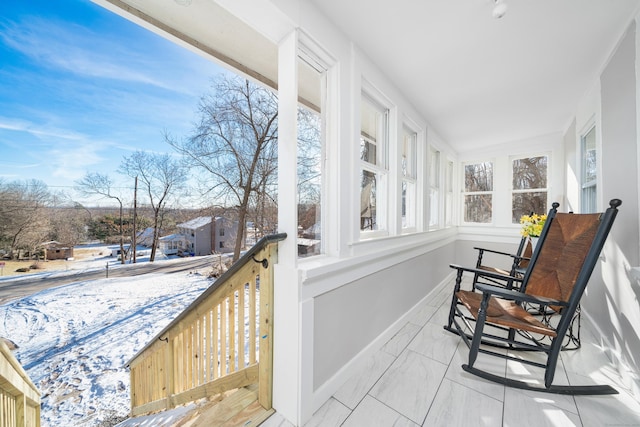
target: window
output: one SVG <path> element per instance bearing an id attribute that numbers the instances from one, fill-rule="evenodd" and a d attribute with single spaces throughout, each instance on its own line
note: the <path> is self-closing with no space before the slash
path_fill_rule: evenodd
<path id="1" fill-rule="evenodd" d="M 322 230 L 321 211 L 323 179 L 322 173 L 323 165 L 323 116 L 322 112 L 326 90 L 327 68 L 324 62 L 315 55 L 314 50 L 301 43 L 298 60 L 298 70 L 300 77 L 299 93 L 303 96 L 306 102 L 298 107 L 297 176 L 297 201 L 298 237 L 304 239 L 308 251 L 298 251 L 298 257 L 308 257 L 322 253 Z"/>
<path id="2" fill-rule="evenodd" d="M 464 164 L 464 221 L 471 223 L 492 223 L 492 217 L 493 174 L 493 162 L 480 162 L 482 163 Z"/>
<path id="3" fill-rule="evenodd" d="M 440 205 L 439 203 L 440 181 L 440 152 L 432 147 L 430 151 L 429 176 L 429 187 L 430 191 L 429 198 L 430 211 L 429 220 L 429 228 L 432 229 L 437 228 L 439 224 L 439 209 Z"/>
<path id="4" fill-rule="evenodd" d="M 369 97 L 363 94 L 362 98 L 361 113 L 360 162 L 361 207 L 360 218 L 360 230 L 365 231 L 386 230 L 386 192 L 388 173 L 386 162 L 388 123 L 388 110 Z"/>
<path id="5" fill-rule="evenodd" d="M 219 247 L 220 249 L 224 248 L 224 242 L 222 241 L 219 242 Z"/>
<path id="6" fill-rule="evenodd" d="M 447 161 L 445 172 L 445 225 L 448 227 L 453 225 L 453 199 L 454 195 L 453 190 L 453 177 L 454 165 L 453 161 Z"/>
<path id="7" fill-rule="evenodd" d="M 220 228 L 219 231 L 219 236 L 223 236 L 225 235 L 225 231 L 224 228 Z"/>
<path id="8" fill-rule="evenodd" d="M 582 166 L 581 183 L 581 213 L 593 213 L 597 211 L 597 205 L 596 201 L 597 191 L 597 164 L 596 139 L 595 126 L 592 126 L 588 132 L 581 137 Z"/>
<path id="9" fill-rule="evenodd" d="M 319 114 L 310 110 L 299 108 L 298 113 L 298 159 L 297 163 L 298 177 L 298 227 L 300 231 L 300 237 L 313 240 L 310 250 L 298 255 L 307 256 L 320 254 L 321 247 L 319 243 L 321 239 L 321 221 L 322 155 L 322 143 L 320 127 L 321 119 Z"/>
<path id="10" fill-rule="evenodd" d="M 417 133 L 405 126 L 403 129 L 403 138 L 401 159 L 402 189 L 402 228 L 405 229 L 415 228 L 416 224 L 416 155 Z"/>
<path id="11" fill-rule="evenodd" d="M 537 214 L 544 214 L 547 212 L 548 162 L 548 156 L 539 156 L 535 157 L 517 158 L 512 160 L 512 222 L 518 224 L 522 215 Z"/>

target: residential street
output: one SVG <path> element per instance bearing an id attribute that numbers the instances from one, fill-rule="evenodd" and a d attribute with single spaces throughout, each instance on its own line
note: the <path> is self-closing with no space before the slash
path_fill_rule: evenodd
<path id="1" fill-rule="evenodd" d="M 107 275 L 107 268 L 89 270 L 69 271 L 64 274 L 57 275 L 53 272 L 25 277 L 17 276 L 13 279 L 0 280 L 0 305 L 5 304 L 13 300 L 18 299 L 37 292 L 41 290 L 76 282 L 97 279 L 104 279 Z M 136 264 L 119 265 L 115 267 L 111 265 L 108 270 L 108 277 L 127 277 L 159 272 L 170 273 L 185 271 L 192 271 L 211 267 L 214 255 L 207 256 L 175 259 L 168 261 L 160 261 L 152 263 L 147 262 Z"/>

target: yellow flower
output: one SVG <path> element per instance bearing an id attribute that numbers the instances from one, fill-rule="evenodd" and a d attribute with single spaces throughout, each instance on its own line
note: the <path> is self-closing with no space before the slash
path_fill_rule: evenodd
<path id="1" fill-rule="evenodd" d="M 547 218 L 547 214 L 540 215 L 534 214 L 532 215 L 523 215 L 520 219 L 520 224 L 522 224 L 521 235 L 525 237 L 539 237 L 541 233 L 542 229 Z"/>

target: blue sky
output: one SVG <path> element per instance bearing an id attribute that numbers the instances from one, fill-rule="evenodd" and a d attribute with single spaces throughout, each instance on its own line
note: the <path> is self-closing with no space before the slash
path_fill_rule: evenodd
<path id="1" fill-rule="evenodd" d="M 138 149 L 159 152 L 172 152 L 161 136 L 165 130 L 178 137 L 189 135 L 197 116 L 197 105 L 201 96 L 209 91 L 212 78 L 224 70 L 212 62 L 128 21 L 88 0 L 22 0 L 18 1 L 3 1 L 0 7 L 0 179 L 6 181 L 40 179 L 54 191 L 64 191 L 79 199 L 73 192 L 75 181 L 82 178 L 88 171 L 107 174 L 123 185 L 128 185 L 116 171 L 123 157 Z"/>

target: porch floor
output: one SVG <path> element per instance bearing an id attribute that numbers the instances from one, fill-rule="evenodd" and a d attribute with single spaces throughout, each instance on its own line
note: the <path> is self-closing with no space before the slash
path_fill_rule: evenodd
<path id="1" fill-rule="evenodd" d="M 468 349 L 459 337 L 443 329 L 447 319 L 453 282 L 443 287 L 435 298 L 424 304 L 419 311 L 383 348 L 372 355 L 356 374 L 351 378 L 319 409 L 305 426 L 381 427 L 450 426 L 590 426 L 640 426 L 640 402 L 636 401 L 628 391 L 628 381 L 615 370 L 583 317 L 581 334 L 582 346 L 579 350 L 562 352 L 553 384 L 612 384 L 621 394 L 605 396 L 568 396 L 518 390 L 490 382 L 464 372 L 461 367 L 468 357 Z M 474 366 L 494 372 L 508 371 L 526 378 L 541 379 L 543 370 L 526 365 L 480 354 Z M 277 413 L 262 423 L 261 427 L 292 427 L 290 423 Z"/>

